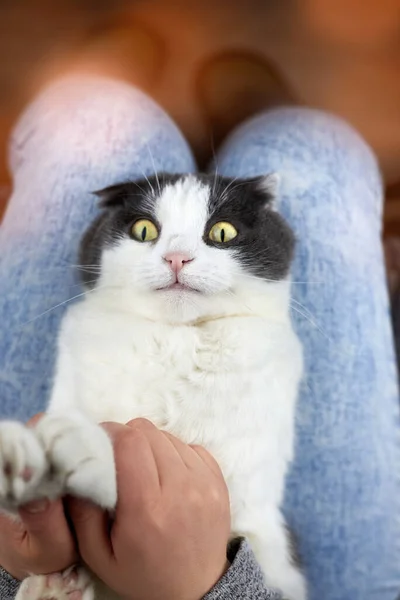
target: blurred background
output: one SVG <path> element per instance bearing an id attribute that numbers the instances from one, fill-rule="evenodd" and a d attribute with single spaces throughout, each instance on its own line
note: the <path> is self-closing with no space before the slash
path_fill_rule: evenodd
<path id="1" fill-rule="evenodd" d="M 6 161 L 7 140 L 12 126 L 23 107 L 48 80 L 68 70 L 97 71 L 123 78 L 138 85 L 161 103 L 180 125 L 193 145 L 200 164 L 209 156 L 212 143 L 217 146 L 230 127 L 252 112 L 276 103 L 297 103 L 328 110 L 344 117 L 360 131 L 376 152 L 385 178 L 386 189 L 385 236 L 400 236 L 400 0 L 55 0 L 0 0 L 0 213 L 4 209 L 10 189 L 10 181 Z"/>

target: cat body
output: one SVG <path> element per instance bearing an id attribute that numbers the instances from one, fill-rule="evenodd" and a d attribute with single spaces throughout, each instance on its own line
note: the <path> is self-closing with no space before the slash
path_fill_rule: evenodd
<path id="1" fill-rule="evenodd" d="M 305 600 L 306 594 L 305 580 L 292 559 L 290 544 L 280 508 L 283 497 L 286 472 L 293 455 L 296 398 L 302 371 L 302 351 L 290 321 L 290 284 L 288 273 L 293 247 L 292 233 L 273 207 L 275 177 L 244 181 L 235 196 L 233 181 L 205 176 L 163 176 L 161 182 L 154 179 L 143 183 L 115 186 L 101 193 L 104 210 L 85 235 L 80 253 L 88 295 L 68 309 L 61 326 L 55 382 L 46 415 L 36 430 L 41 446 L 50 447 L 62 432 L 66 432 L 54 453 L 58 476 L 50 482 L 44 466 L 23 500 L 41 495 L 58 495 L 61 490 L 84 496 L 111 510 L 116 504 L 115 472 L 110 441 L 96 424 L 105 421 L 125 422 L 141 416 L 187 443 L 205 446 L 218 461 L 229 489 L 232 520 L 232 537 L 243 536 L 249 539 L 269 586 L 279 588 L 289 600 Z M 127 226 L 136 228 L 133 239 L 126 234 Z M 103 588 L 95 597 L 111 598 Z M 94 597 L 88 584 L 86 598 Z M 66 482 L 65 472 L 73 473 Z"/>

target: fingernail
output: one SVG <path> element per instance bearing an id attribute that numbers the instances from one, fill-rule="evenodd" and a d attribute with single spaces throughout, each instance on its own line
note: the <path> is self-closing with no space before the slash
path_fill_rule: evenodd
<path id="1" fill-rule="evenodd" d="M 26 512 L 34 514 L 38 513 L 43 512 L 47 509 L 49 505 L 49 501 L 47 499 L 43 499 L 41 500 L 35 501 L 27 504 L 22 507 L 22 510 Z"/>

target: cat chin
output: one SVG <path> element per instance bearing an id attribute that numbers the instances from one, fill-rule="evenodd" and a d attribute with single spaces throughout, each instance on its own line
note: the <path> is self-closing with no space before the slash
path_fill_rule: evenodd
<path id="1" fill-rule="evenodd" d="M 214 303 L 212 298 L 189 288 L 167 288 L 164 290 L 158 290 L 154 292 L 150 292 L 138 298 L 138 302 L 135 307 L 139 310 L 142 315 L 151 319 L 170 323 L 183 324 L 192 322 L 207 317 L 211 311 Z"/>
<path id="2" fill-rule="evenodd" d="M 117 293 L 109 289 L 101 288 L 96 292 L 88 297 L 92 301 L 97 300 L 102 305 L 114 310 L 126 312 L 149 320 L 171 324 L 186 324 L 213 319 L 218 316 L 226 316 L 237 313 L 237 303 L 232 301 L 232 297 L 221 294 L 209 295 L 187 288 L 167 288 L 163 290 L 136 290 L 119 288 Z"/>
<path id="3" fill-rule="evenodd" d="M 222 290 L 213 294 L 200 292 L 189 288 L 181 287 L 150 290 L 108 285 L 101 285 L 88 298 L 99 303 L 104 307 L 120 312 L 128 313 L 152 321 L 171 324 L 189 324 L 235 316 L 259 316 L 271 319 L 285 320 L 289 317 L 290 279 L 275 282 L 253 281 L 244 278 L 243 282 L 237 278 L 234 289 Z"/>

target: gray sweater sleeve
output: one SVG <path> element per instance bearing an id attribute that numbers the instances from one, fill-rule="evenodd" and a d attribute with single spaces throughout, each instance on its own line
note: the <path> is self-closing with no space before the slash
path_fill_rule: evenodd
<path id="1" fill-rule="evenodd" d="M 7 572 L 0 567 L 0 600 L 13 600 L 16 595 L 21 582 L 15 579 Z"/>
<path id="2" fill-rule="evenodd" d="M 257 562 L 253 553 L 247 541 L 243 539 L 237 539 L 232 542 L 228 552 L 228 558 L 231 565 L 228 570 L 215 586 L 202 600 L 282 600 L 280 593 L 266 587 L 261 569 Z"/>
<path id="3" fill-rule="evenodd" d="M 235 540 L 231 545 L 228 555 L 231 566 L 225 574 L 215 586 L 202 600 L 282 600 L 281 595 L 277 592 L 270 589 L 266 588 L 261 570 L 248 544 L 245 540 Z M 15 579 L 0 567 L 0 600 L 14 600 L 21 582 Z"/>

